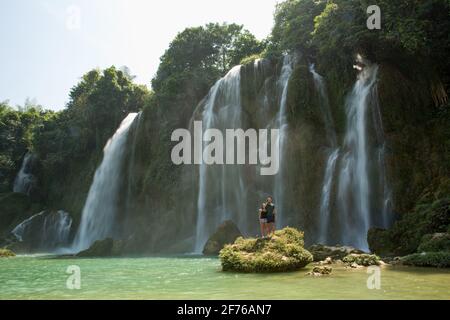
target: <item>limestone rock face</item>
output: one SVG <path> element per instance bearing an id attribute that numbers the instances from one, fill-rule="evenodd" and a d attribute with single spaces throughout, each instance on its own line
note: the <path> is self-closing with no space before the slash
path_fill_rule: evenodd
<path id="1" fill-rule="evenodd" d="M 308 250 L 313 256 L 315 262 L 322 261 L 329 257 L 333 260 L 341 260 L 345 257 L 350 254 L 360 254 L 365 253 L 358 249 L 348 246 L 328 246 L 320 244 L 316 244 L 309 247 Z"/>
<path id="2" fill-rule="evenodd" d="M 276 231 L 272 237 L 268 239 L 257 239 L 253 238 L 245 239 L 241 237 L 236 240 L 233 244 L 227 245 L 220 251 L 220 255 L 223 271 L 229 271 L 253 273 L 283 272 L 299 270 L 313 261 L 313 257 L 310 252 L 304 249 L 303 233 L 293 228 L 286 228 L 282 230 Z"/>
<path id="3" fill-rule="evenodd" d="M 216 231 L 208 240 L 204 247 L 203 252 L 204 255 L 218 255 L 220 251 L 225 245 L 233 243 L 236 239 L 242 235 L 237 226 L 231 220 L 227 220 L 218 227 Z"/>

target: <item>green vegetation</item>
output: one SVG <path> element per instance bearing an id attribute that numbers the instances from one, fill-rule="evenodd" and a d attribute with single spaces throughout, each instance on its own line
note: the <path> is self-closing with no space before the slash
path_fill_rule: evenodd
<path id="1" fill-rule="evenodd" d="M 303 233 L 293 228 L 286 228 L 277 232 L 269 239 L 257 239 L 253 238 L 245 239 L 241 237 L 236 240 L 234 244 L 228 245 L 221 250 L 219 255 L 222 265 L 223 271 L 250 272 L 282 272 L 298 270 L 304 267 L 308 264 L 313 261 L 312 255 L 304 248 Z"/>
<path id="2" fill-rule="evenodd" d="M 446 268 L 450 267 L 450 252 L 425 252 L 421 253 L 417 253 L 405 256 L 400 261 L 405 265 L 417 266 L 424 267 L 431 267 Z"/>

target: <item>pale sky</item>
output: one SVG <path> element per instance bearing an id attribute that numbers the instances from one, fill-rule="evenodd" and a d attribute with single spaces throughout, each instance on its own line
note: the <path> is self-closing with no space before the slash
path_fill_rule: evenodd
<path id="1" fill-rule="evenodd" d="M 11 105 L 23 104 L 26 98 L 36 99 L 38 103 L 49 109 L 60 110 L 65 106 L 70 88 L 76 84 L 84 73 L 96 67 L 104 68 L 114 65 L 118 67 L 125 65 L 131 69 L 131 73 L 137 76 L 136 82 L 150 86 L 150 81 L 158 69 L 159 59 L 177 33 L 188 27 L 203 25 L 210 22 L 225 22 L 242 24 L 258 38 L 262 39 L 270 33 L 273 23 L 273 14 L 277 0 L 0 0 L 0 101 L 9 100 Z"/>

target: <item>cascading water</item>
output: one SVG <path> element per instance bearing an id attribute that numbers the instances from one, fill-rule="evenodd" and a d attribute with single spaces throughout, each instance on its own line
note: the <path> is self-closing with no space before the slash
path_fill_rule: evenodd
<path id="1" fill-rule="evenodd" d="M 121 171 L 129 129 L 138 114 L 136 113 L 130 113 L 122 122 L 120 126 L 113 136 L 107 143 L 104 149 L 104 156 L 101 164 L 96 171 L 93 182 L 90 188 L 86 202 L 83 211 L 80 225 L 73 243 L 73 249 L 79 251 L 88 248 L 94 241 L 103 239 L 114 236 L 115 228 L 115 219 L 117 214 L 120 188 Z"/>
<path id="2" fill-rule="evenodd" d="M 325 127 L 327 140 L 329 145 L 328 155 L 325 170 L 322 188 L 320 204 L 320 210 L 318 220 L 318 228 L 316 237 L 320 243 L 328 243 L 328 238 L 330 222 L 331 208 L 330 203 L 336 164 L 339 156 L 340 149 L 337 144 L 336 132 L 334 126 L 325 85 L 323 77 L 316 72 L 314 64 L 310 64 L 309 70 L 313 77 L 315 88 L 319 96 L 319 103 Z"/>
<path id="3" fill-rule="evenodd" d="M 17 175 L 14 182 L 13 188 L 13 192 L 26 194 L 29 195 L 32 188 L 35 182 L 35 178 L 31 172 L 32 163 L 34 157 L 29 151 L 25 156 L 22 163 L 20 170 Z"/>
<path id="4" fill-rule="evenodd" d="M 28 228 L 33 222 L 36 219 L 44 215 L 45 212 L 41 212 L 37 214 L 36 214 L 25 220 L 16 226 L 11 232 L 17 239 L 18 241 L 22 241 L 24 240 L 23 238 L 25 233 Z"/>
<path id="5" fill-rule="evenodd" d="M 240 166 L 220 165 L 209 166 L 202 161 L 199 174 L 198 213 L 196 232 L 195 252 L 201 252 L 209 236 L 220 223 L 233 217 L 240 218 L 240 222 L 245 224 L 246 209 L 245 194 L 245 188 L 243 184 L 241 170 Z M 241 120 L 241 103 L 240 78 L 241 66 L 236 66 L 224 77 L 216 82 L 210 91 L 206 102 L 202 116 L 203 126 L 204 130 L 212 128 L 219 129 L 236 128 L 240 128 Z M 213 197 L 214 202 L 207 200 Z"/>
<path id="6" fill-rule="evenodd" d="M 376 89 L 378 66 L 368 64 L 361 69 L 356 83 L 346 103 L 347 127 L 343 149 L 343 156 L 340 162 L 340 167 L 338 191 L 340 238 L 341 243 L 355 246 L 364 250 L 368 249 L 366 237 L 369 228 L 380 224 L 380 220 L 387 220 L 384 218 L 380 219 L 380 213 L 388 216 L 388 212 L 382 213 L 382 209 L 388 201 L 384 173 L 384 154 L 379 151 L 384 149 L 384 143 L 378 139 L 375 146 L 369 144 L 369 120 L 376 120 L 373 115 L 379 113 Z M 379 121 L 374 121 L 376 131 L 382 132 Z M 375 175 L 370 173 L 375 171 Z"/>
<path id="7" fill-rule="evenodd" d="M 288 132 L 287 105 L 287 98 L 289 81 L 293 71 L 293 62 L 291 56 L 286 55 L 283 61 L 283 65 L 280 77 L 277 83 L 279 92 L 281 92 L 279 106 L 279 110 L 275 127 L 279 128 L 280 130 L 279 138 L 276 147 L 278 150 L 281 161 L 280 162 L 280 168 L 278 173 L 275 178 L 274 187 L 274 194 L 277 210 L 277 227 L 281 228 L 285 223 L 286 218 L 284 212 L 284 194 L 285 196 L 284 188 L 286 184 L 285 179 L 283 161 L 285 153 L 286 143 Z"/>
<path id="8" fill-rule="evenodd" d="M 233 220 L 245 235 L 257 229 L 257 207 L 258 200 L 262 202 L 269 192 L 273 192 L 278 212 L 278 216 L 282 218 L 282 208 L 284 187 L 283 174 L 283 161 L 281 161 L 278 175 L 274 177 L 262 177 L 257 174 L 258 166 L 244 165 L 209 165 L 202 163 L 199 169 L 199 180 L 197 204 L 198 213 L 197 218 L 195 252 L 200 253 L 208 238 L 224 220 Z M 282 156 L 284 151 L 287 134 L 287 121 L 286 110 L 288 82 L 292 73 L 292 59 L 286 55 L 279 77 L 275 81 L 271 81 L 273 74 L 267 72 L 271 67 L 268 60 L 256 60 L 253 67 L 254 77 L 263 81 L 248 80 L 261 84 L 261 90 L 255 89 L 259 128 L 279 128 L 280 134 L 276 146 Z M 202 116 L 203 130 L 210 129 L 218 129 L 223 132 L 227 129 L 246 129 L 249 114 L 241 100 L 242 66 L 236 66 L 224 77 L 215 83 L 203 104 L 203 111 Z M 272 92 L 277 95 L 278 100 L 271 96 Z M 270 91 L 273 82 L 274 90 Z M 273 110 L 274 103 L 277 109 Z"/>

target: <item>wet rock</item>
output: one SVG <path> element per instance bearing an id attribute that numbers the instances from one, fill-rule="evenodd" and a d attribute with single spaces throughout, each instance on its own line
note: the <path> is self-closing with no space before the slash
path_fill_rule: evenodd
<path id="1" fill-rule="evenodd" d="M 204 247 L 203 252 L 204 255 L 218 255 L 220 251 L 225 245 L 234 243 L 237 238 L 242 236 L 242 235 L 237 226 L 231 220 L 227 220 L 218 227 L 216 231 L 208 240 Z"/>
<path id="2" fill-rule="evenodd" d="M 75 256 L 80 257 L 108 257 L 120 255 L 120 251 L 118 243 L 111 238 L 107 238 L 107 239 L 95 241 L 89 248 L 80 252 Z"/>

